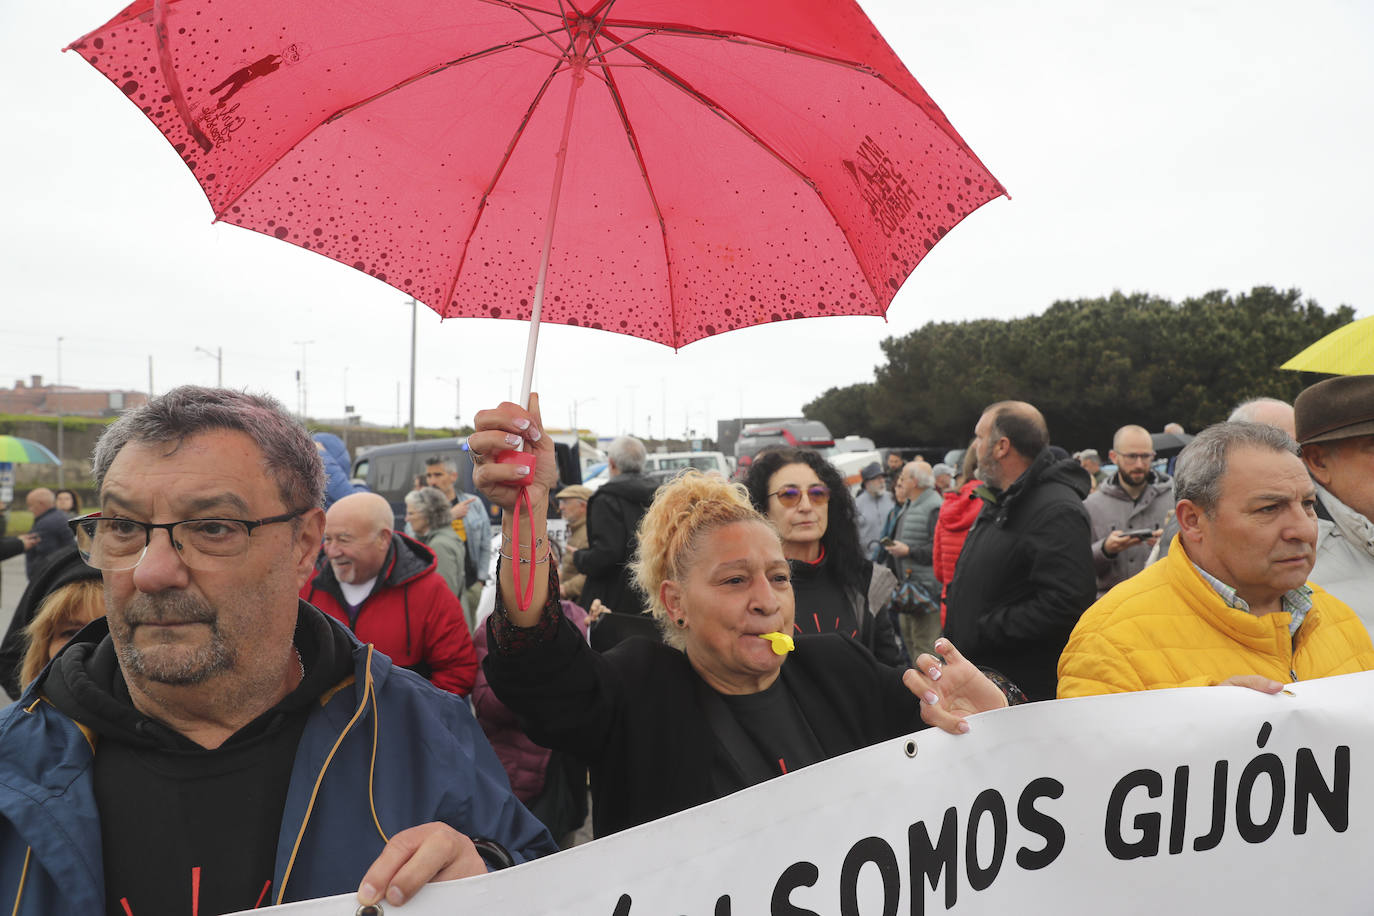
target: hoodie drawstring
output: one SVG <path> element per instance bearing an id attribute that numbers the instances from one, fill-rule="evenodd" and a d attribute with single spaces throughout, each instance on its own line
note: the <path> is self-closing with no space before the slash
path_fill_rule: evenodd
<path id="1" fill-rule="evenodd" d="M 12 912 L 12 916 L 17 916 L 22 898 L 26 881 L 28 868 L 31 860 L 32 852 L 32 846 L 27 848 L 16 893 L 14 904 Z"/>
<path id="2" fill-rule="evenodd" d="M 379 738 L 379 716 L 372 670 L 373 646 L 369 644 L 367 648 L 363 693 L 357 708 L 328 753 L 316 779 L 276 897 L 276 905 L 282 905 L 286 888 L 318 795 L 324 777 L 337 751 L 355 724 L 370 704 L 373 715 L 372 743 L 368 785 L 369 804 L 374 824 L 384 844 L 389 842 L 390 838 L 381 827 L 376 809 L 374 791 L 375 764 Z"/>

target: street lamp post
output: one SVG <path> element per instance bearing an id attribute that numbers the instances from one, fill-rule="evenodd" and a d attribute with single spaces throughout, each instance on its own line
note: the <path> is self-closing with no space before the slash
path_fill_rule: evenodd
<path id="1" fill-rule="evenodd" d="M 593 396 L 587 398 L 575 399 L 573 403 L 573 432 L 575 437 L 580 437 L 580 427 L 578 419 L 578 412 L 579 408 L 582 403 L 589 403 L 597 400 L 597 397 Z"/>
<path id="2" fill-rule="evenodd" d="M 203 347 L 196 346 L 193 351 L 215 358 L 217 362 L 217 387 L 223 388 L 222 365 L 222 347 L 217 347 L 215 353 Z"/>
<path id="3" fill-rule="evenodd" d="M 307 346 L 317 342 L 313 339 L 307 340 L 293 341 L 293 344 L 301 346 L 301 368 L 298 375 L 298 404 L 301 421 L 304 422 L 308 414 L 308 396 L 306 367 L 307 363 Z"/>
<path id="4" fill-rule="evenodd" d="M 436 376 L 437 381 L 446 382 L 452 381 L 455 385 L 455 403 L 454 426 L 456 431 L 460 422 L 460 392 L 461 380 L 458 378 L 452 378 Z"/>

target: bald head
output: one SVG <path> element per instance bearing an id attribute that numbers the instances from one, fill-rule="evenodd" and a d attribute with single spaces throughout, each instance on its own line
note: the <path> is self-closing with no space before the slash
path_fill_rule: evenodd
<path id="1" fill-rule="evenodd" d="M 1279 399 L 1264 397 L 1246 401 L 1236 407 L 1228 418 L 1228 421 L 1244 421 L 1264 424 L 1283 430 L 1296 441 L 1295 414 L 1293 406 Z"/>
<path id="2" fill-rule="evenodd" d="M 1118 452 L 1131 451 L 1142 451 L 1150 449 L 1152 445 L 1151 435 L 1144 427 L 1137 425 L 1126 425 L 1117 430 L 1113 438 L 1113 449 Z"/>
<path id="3" fill-rule="evenodd" d="M 1150 479 L 1155 452 L 1151 435 L 1145 428 L 1137 425 L 1126 425 L 1117 430 L 1113 439 L 1113 448 L 1108 455 L 1117 466 L 1116 482 L 1134 498 L 1138 496 Z"/>
<path id="4" fill-rule="evenodd" d="M 375 578 L 381 570 L 392 541 L 394 517 L 391 507 L 385 498 L 375 493 L 356 493 L 338 500 L 326 512 L 324 551 L 338 580 L 345 583 L 360 584 Z"/>
<path id="5" fill-rule="evenodd" d="M 354 493 L 335 502 L 326 513 L 327 519 L 347 520 L 378 528 L 392 529 L 394 522 L 394 515 L 390 505 L 384 497 L 374 493 Z"/>
<path id="6" fill-rule="evenodd" d="M 26 506 L 36 517 L 52 509 L 55 505 L 55 495 L 51 489 L 41 487 L 30 491 L 26 499 Z"/>

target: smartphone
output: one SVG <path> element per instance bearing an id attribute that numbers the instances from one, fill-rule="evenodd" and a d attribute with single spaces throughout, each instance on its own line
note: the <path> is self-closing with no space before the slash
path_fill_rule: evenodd
<path id="1" fill-rule="evenodd" d="M 1149 539 L 1155 535 L 1155 529 L 1144 528 L 1146 529 L 1134 529 L 1121 532 L 1124 536 L 1142 539 Z"/>

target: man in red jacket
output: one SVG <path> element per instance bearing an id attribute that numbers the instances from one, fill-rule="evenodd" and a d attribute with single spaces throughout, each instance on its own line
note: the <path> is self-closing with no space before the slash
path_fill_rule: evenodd
<path id="1" fill-rule="evenodd" d="M 460 604 L 437 572 L 434 555 L 426 546 L 393 529 L 393 512 L 384 497 L 371 493 L 357 493 L 338 500 L 327 510 L 322 552 L 311 578 L 299 592 L 302 598 L 349 627 L 361 642 L 373 644 L 397 664 L 416 671 L 444 690 L 466 697 L 475 682 L 477 659 Z"/>

